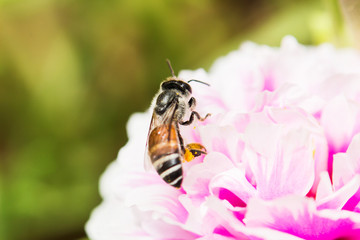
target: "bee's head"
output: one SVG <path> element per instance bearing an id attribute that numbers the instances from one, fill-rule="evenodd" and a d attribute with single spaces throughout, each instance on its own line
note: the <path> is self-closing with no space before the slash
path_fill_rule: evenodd
<path id="1" fill-rule="evenodd" d="M 176 78 L 171 77 L 166 80 L 167 81 L 162 82 L 161 87 L 162 90 L 176 90 L 180 92 L 184 95 L 188 95 L 192 93 L 192 91 L 191 87 L 188 83 Z"/>
<path id="2" fill-rule="evenodd" d="M 161 85 L 161 89 L 166 91 L 167 90 L 173 90 L 181 93 L 181 94 L 186 96 L 191 94 L 192 92 L 192 90 L 189 84 L 176 77 L 174 71 L 172 67 L 169 59 L 166 59 L 166 61 L 168 65 L 172 75 L 172 77 L 167 78 Z"/>

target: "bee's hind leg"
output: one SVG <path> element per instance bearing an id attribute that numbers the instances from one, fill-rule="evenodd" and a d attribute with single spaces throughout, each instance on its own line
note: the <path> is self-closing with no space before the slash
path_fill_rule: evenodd
<path id="1" fill-rule="evenodd" d="M 205 147 L 199 143 L 189 143 L 191 144 L 187 144 L 185 148 L 184 161 L 189 162 L 194 159 L 194 158 L 199 156 L 202 154 L 207 154 L 207 151 Z"/>

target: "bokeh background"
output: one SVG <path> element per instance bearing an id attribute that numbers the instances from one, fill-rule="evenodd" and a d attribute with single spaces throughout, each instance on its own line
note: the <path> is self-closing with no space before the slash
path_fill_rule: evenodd
<path id="1" fill-rule="evenodd" d="M 0 0 L 0 239 L 28 240 L 57 239 L 87 239 L 83 227 L 93 208 L 101 202 L 98 192 L 98 181 L 101 174 L 109 163 L 115 159 L 118 151 L 126 142 L 125 124 L 131 113 L 147 109 L 162 80 L 170 74 L 164 59 L 171 59 L 175 72 L 184 69 L 208 68 L 216 58 L 236 48 L 246 40 L 278 47 L 282 37 L 288 34 L 294 35 L 301 43 L 316 45 L 327 41 L 341 47 L 351 45 L 351 39 L 347 32 L 338 2 L 331 0 L 241 0 L 105 0 Z M 145 145 L 139 142 L 139 149 Z"/>

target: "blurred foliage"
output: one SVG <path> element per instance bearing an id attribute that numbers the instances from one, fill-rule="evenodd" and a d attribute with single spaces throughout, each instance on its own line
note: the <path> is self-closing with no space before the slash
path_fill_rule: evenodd
<path id="1" fill-rule="evenodd" d="M 0 203 L 0 239 L 73 239 L 86 237 L 83 228 L 92 209 L 101 202 L 98 192 L 98 179 L 108 164 L 115 158 L 119 149 L 126 141 L 125 123 L 132 112 L 146 110 L 161 81 L 170 74 L 165 62 L 166 57 L 171 59 L 176 72 L 181 69 L 194 69 L 200 67 L 209 67 L 216 57 L 238 47 L 241 42 L 247 40 L 278 46 L 284 35 L 291 34 L 304 44 L 316 44 L 329 41 L 341 46 L 349 44 L 336 1 L 234 0 L 182 0 L 126 0 L 120 1 L 80 0 L 76 1 L 34 0 L 0 0 Z M 139 142 L 139 148 L 144 148 L 143 144 Z"/>

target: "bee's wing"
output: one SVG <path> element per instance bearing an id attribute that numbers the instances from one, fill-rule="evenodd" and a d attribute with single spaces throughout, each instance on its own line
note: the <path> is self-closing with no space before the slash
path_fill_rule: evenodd
<path id="1" fill-rule="evenodd" d="M 149 171 L 152 167 L 151 161 L 148 148 L 149 138 L 151 131 L 156 127 L 155 124 L 155 123 L 159 122 L 156 119 L 157 117 L 155 113 L 153 113 L 150 124 L 148 132 L 146 144 L 145 148 L 144 165 L 144 169 L 147 171 Z"/>
<path id="2" fill-rule="evenodd" d="M 151 161 L 148 147 L 149 139 L 151 133 L 154 128 L 161 125 L 166 124 L 170 124 L 172 121 L 173 116 L 175 111 L 176 111 L 176 104 L 172 104 L 162 116 L 157 115 L 155 112 L 153 113 L 149 128 L 146 145 L 144 160 L 144 167 L 146 171 L 150 171 L 148 170 L 152 169 L 152 165 Z"/>

